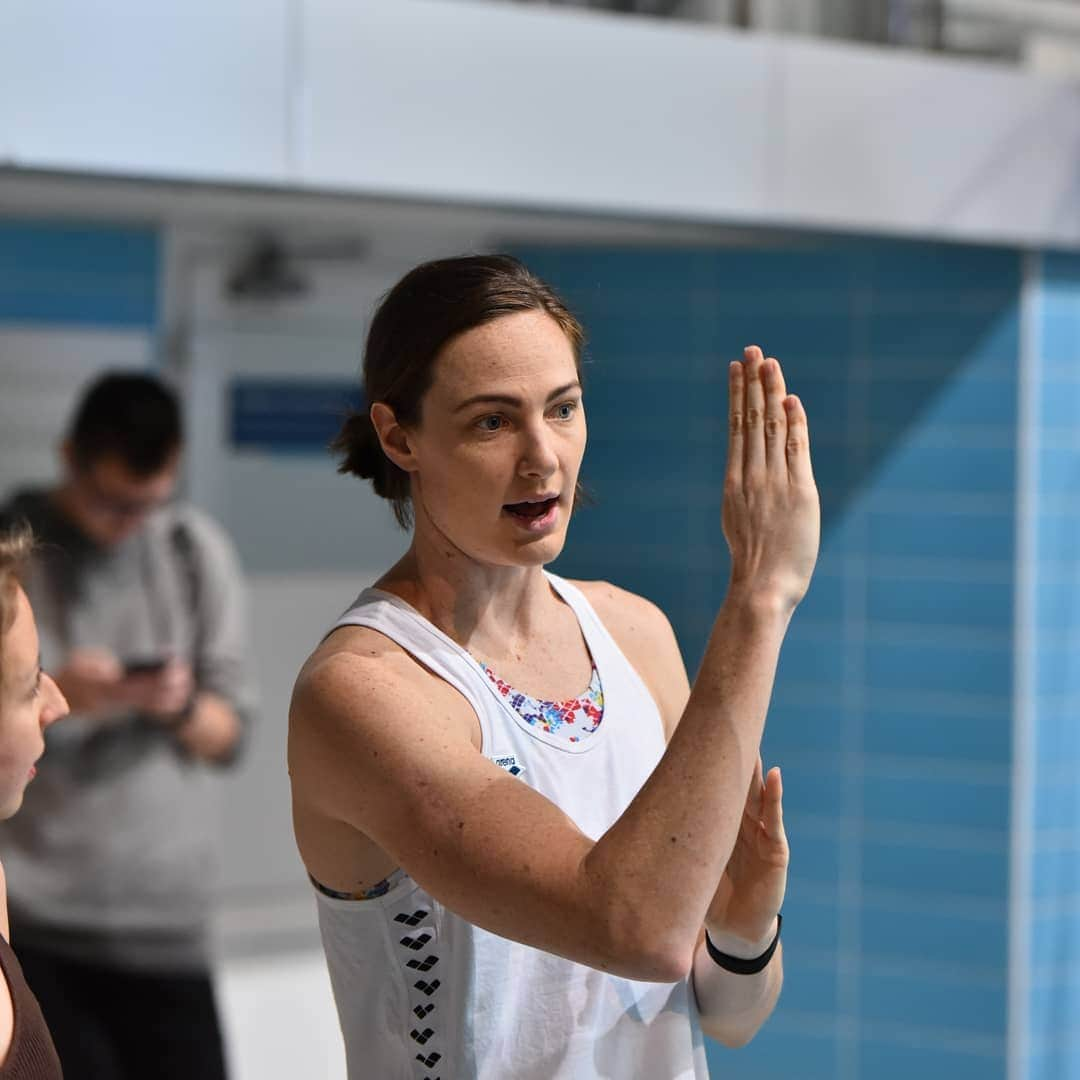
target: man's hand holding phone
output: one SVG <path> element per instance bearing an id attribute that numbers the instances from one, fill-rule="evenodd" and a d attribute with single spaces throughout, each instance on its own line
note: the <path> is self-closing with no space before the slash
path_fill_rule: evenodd
<path id="1" fill-rule="evenodd" d="M 194 691 L 194 679 L 190 665 L 177 658 L 136 658 L 126 664 L 118 692 L 124 704 L 167 724 L 177 721 L 190 707 Z"/>
<path id="2" fill-rule="evenodd" d="M 190 707 L 194 692 L 194 680 L 190 665 L 174 657 L 152 656 L 133 657 L 124 663 L 106 649 L 84 648 L 71 651 L 64 666 L 55 677 L 75 713 L 105 718 L 112 714 L 134 710 L 167 724 L 176 722 Z"/>
<path id="3" fill-rule="evenodd" d="M 124 667 L 109 650 L 93 648 L 80 648 L 71 651 L 61 669 L 55 672 L 54 678 L 68 702 L 73 713 L 92 716 L 107 713 L 115 707 L 118 692 L 124 678 Z"/>

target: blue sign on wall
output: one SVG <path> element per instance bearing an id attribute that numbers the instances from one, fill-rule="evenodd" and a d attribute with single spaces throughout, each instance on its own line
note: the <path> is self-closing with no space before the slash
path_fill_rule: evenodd
<path id="1" fill-rule="evenodd" d="M 355 379 L 275 379 L 246 377 L 232 381 L 229 390 L 230 443 L 237 449 L 256 449 L 273 452 L 326 454 L 329 442 L 336 436 L 346 413 L 363 405 L 362 393 Z"/>

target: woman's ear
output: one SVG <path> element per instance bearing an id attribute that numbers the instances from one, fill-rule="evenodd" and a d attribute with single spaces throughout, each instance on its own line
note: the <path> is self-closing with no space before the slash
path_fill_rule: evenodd
<path id="1" fill-rule="evenodd" d="M 384 452 L 391 462 L 406 473 L 416 472 L 417 466 L 406 430 L 398 422 L 392 408 L 384 403 L 376 402 L 370 407 L 370 417 Z"/>

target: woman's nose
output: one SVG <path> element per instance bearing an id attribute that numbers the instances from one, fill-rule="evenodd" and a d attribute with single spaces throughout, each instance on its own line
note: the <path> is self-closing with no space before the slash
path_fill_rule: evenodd
<path id="1" fill-rule="evenodd" d="M 67 715 L 70 711 L 68 703 L 58 685 L 46 672 L 42 674 L 43 690 L 46 696 L 46 705 L 42 712 L 42 725 L 47 726 Z"/>
<path id="2" fill-rule="evenodd" d="M 528 432 L 526 436 L 527 441 L 522 454 L 521 470 L 523 475 L 546 477 L 555 472 L 560 462 L 551 441 L 550 435 L 544 430 Z"/>

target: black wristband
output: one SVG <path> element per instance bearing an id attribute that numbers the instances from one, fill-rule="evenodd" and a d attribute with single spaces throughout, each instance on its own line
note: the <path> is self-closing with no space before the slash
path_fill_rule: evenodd
<path id="1" fill-rule="evenodd" d="M 734 957 L 722 952 L 714 946 L 706 930 L 706 948 L 711 959 L 720 967 L 736 974 L 749 975 L 756 974 L 763 970 L 770 962 L 776 950 L 779 941 L 782 922 L 782 915 L 778 914 L 776 934 L 767 949 L 759 957 L 748 959 Z"/>

